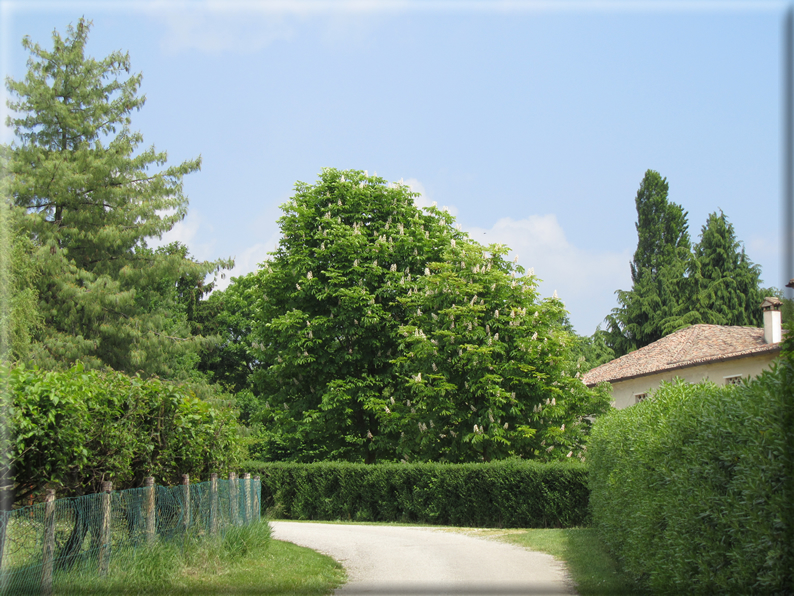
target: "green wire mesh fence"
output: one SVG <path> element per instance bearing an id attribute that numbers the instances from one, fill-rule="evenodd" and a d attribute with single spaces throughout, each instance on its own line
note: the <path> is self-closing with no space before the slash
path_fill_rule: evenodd
<path id="1" fill-rule="evenodd" d="M 44 503 L 0 513 L 0 594 L 51 594 L 59 579 L 102 576 L 112 572 L 114 566 L 129 566 L 135 559 L 158 545 L 193 539 L 223 537 L 230 528 L 243 526 L 260 520 L 261 484 L 259 477 L 230 475 L 228 480 L 218 479 L 214 473 L 208 482 L 190 484 L 188 476 L 184 476 L 182 485 L 169 487 L 154 485 L 152 478 L 147 478 L 145 487 L 112 492 L 111 483 L 104 483 L 102 493 L 54 500 L 54 491 L 50 491 Z"/>

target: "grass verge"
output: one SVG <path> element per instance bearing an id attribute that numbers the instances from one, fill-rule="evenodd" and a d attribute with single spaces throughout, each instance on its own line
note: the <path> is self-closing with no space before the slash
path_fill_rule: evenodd
<path id="1" fill-rule="evenodd" d="M 70 573 L 61 575 L 54 586 L 55 595 L 135 594 L 165 596 L 208 595 L 266 595 L 270 596 L 293 595 L 319 596 L 329 594 L 346 580 L 343 568 L 332 559 L 309 549 L 271 539 L 269 523 L 264 522 L 232 529 L 221 539 L 207 539 L 158 545 L 150 549 L 140 549 L 135 555 L 112 567 L 108 576 L 99 579 L 95 573 L 83 574 L 77 569 Z"/>
<path id="2" fill-rule="evenodd" d="M 549 554 L 565 562 L 568 571 L 580 596 L 631 596 L 647 594 L 622 572 L 592 528 L 573 528 L 571 529 L 476 529 L 465 531 L 474 535 L 497 539 Z"/>

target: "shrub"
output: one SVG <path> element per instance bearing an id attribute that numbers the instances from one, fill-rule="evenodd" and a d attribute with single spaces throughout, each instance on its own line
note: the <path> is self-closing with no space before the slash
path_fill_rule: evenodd
<path id="1" fill-rule="evenodd" d="M 337 462 L 307 464 L 247 462 L 245 467 L 262 475 L 262 507 L 268 515 L 292 519 L 315 520 L 339 520 L 425 523 L 443 525 L 489 527 L 572 527 L 586 522 L 588 495 L 585 466 L 579 462 L 547 463 L 508 460 L 499 462 L 474 464 L 382 464 L 372 465 Z"/>
<path id="2" fill-rule="evenodd" d="M 753 380 L 737 387 L 708 384 L 690 385 L 680 381 L 662 385 L 650 400 L 604 417 L 596 423 L 590 445 L 590 501 L 593 520 L 603 539 L 635 579 L 657 592 L 696 593 L 791 593 L 792 575 L 790 544 L 792 501 L 786 490 L 791 456 L 786 418 L 792 383 L 791 365 L 782 363 Z"/>
<path id="3" fill-rule="evenodd" d="M 184 387 L 156 379 L 145 380 L 115 372 L 85 371 L 80 364 L 65 372 L 50 372 L 18 366 L 8 369 L 0 367 L 0 381 L 7 390 L 2 392 L 4 406 L 10 406 L 10 444 L 5 456 L 13 469 L 17 500 L 37 492 L 45 485 L 61 488 L 66 495 L 98 492 L 102 480 L 111 480 L 118 489 L 141 485 L 146 476 L 154 476 L 159 483 L 170 484 L 178 482 L 184 472 L 199 478 L 213 472 L 223 472 L 244 458 L 244 450 L 233 411 L 214 407 L 198 398 Z"/>

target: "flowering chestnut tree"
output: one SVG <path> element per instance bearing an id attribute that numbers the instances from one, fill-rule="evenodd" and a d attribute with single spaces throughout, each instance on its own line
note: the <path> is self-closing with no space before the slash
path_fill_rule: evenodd
<path id="1" fill-rule="evenodd" d="M 528 458 L 581 457 L 588 416 L 604 412 L 610 401 L 605 393 L 587 389 L 580 381 L 569 351 L 574 338 L 560 326 L 565 310 L 557 298 L 539 300 L 535 276 L 503 258 L 508 249 L 498 245 L 483 248 L 454 226 L 454 217 L 434 207 L 420 211 L 409 189 L 363 172 L 326 169 L 314 185 L 299 183 L 280 220 L 283 237 L 270 260 L 246 282 L 255 301 L 250 347 L 255 363 L 250 385 L 262 406 L 252 420 L 261 423 L 257 456 L 270 460 L 340 460 L 479 461 L 514 456 Z"/>

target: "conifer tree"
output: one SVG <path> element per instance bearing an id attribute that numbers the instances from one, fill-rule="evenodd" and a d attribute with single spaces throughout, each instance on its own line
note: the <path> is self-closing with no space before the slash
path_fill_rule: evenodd
<path id="1" fill-rule="evenodd" d="M 695 246 L 693 265 L 690 275 L 692 291 L 690 298 L 689 310 L 698 312 L 703 324 L 763 326 L 763 317 L 759 306 L 764 298 L 759 290 L 760 269 L 749 260 L 742 245 L 736 238 L 734 228 L 721 210 L 711 214 L 703 227 L 700 242 Z"/>
<path id="2" fill-rule="evenodd" d="M 79 359 L 88 367 L 109 367 L 122 371 L 175 377 L 195 353 L 201 340 L 191 335 L 185 320 L 175 320 L 168 292 L 160 298 L 148 290 L 168 280 L 175 285 L 187 274 L 202 278 L 229 262 L 197 263 L 179 251 L 154 251 L 147 248 L 147 239 L 162 236 L 186 215 L 188 200 L 182 189 L 182 177 L 200 168 L 200 157 L 155 171 L 166 164 L 167 155 L 152 148 L 139 150 L 143 135 L 130 129 L 132 111 L 141 109 L 146 99 L 138 94 L 142 76 L 130 73 L 129 56 L 118 51 L 99 61 L 85 55 L 85 47 L 91 23 L 81 18 L 64 39 L 54 31 L 52 50 L 44 49 L 25 36 L 22 44 L 31 54 L 23 81 L 7 80 L 12 116 L 7 121 L 17 135 L 10 157 L 10 192 L 14 205 L 25 214 L 23 228 L 36 247 L 35 256 L 40 273 L 36 287 L 43 322 L 31 360 L 49 368 L 62 367 Z"/>
<path id="3" fill-rule="evenodd" d="M 647 170 L 636 197 L 638 245 L 631 266 L 632 290 L 617 292 L 619 305 L 606 319 L 610 347 L 620 356 L 640 347 L 650 344 L 676 329 L 691 323 L 686 303 L 685 274 L 692 258 L 686 213 L 681 206 L 668 201 L 668 183 L 658 172 Z"/>

